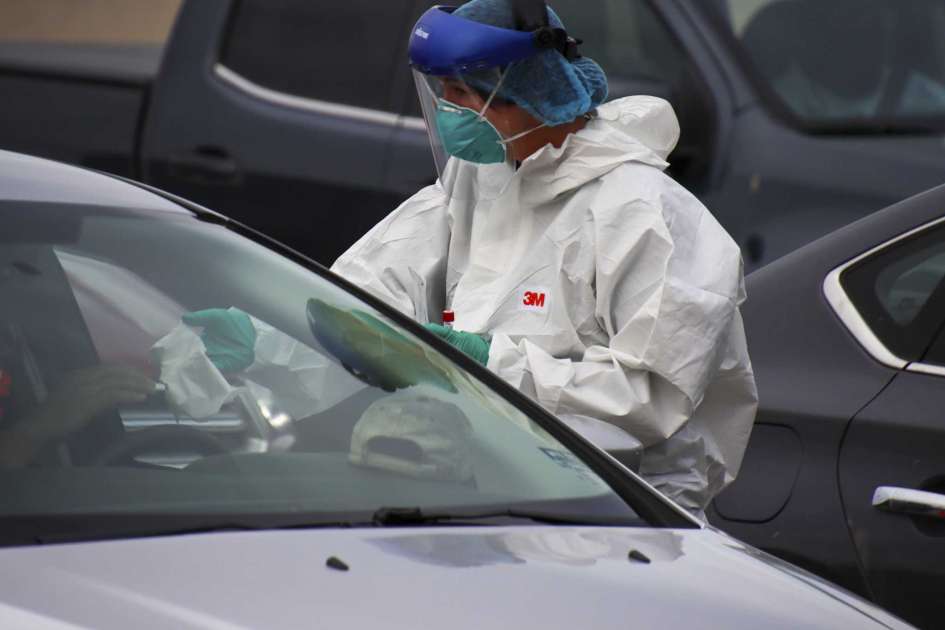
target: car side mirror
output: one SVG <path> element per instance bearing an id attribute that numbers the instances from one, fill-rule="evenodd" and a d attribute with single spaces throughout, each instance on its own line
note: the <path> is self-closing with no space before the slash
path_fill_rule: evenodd
<path id="1" fill-rule="evenodd" d="M 569 415 L 563 415 L 558 418 L 576 432 L 599 448 L 605 451 L 626 467 L 634 472 L 639 473 L 644 449 L 642 443 L 622 428 L 610 423 L 585 416 Z"/>

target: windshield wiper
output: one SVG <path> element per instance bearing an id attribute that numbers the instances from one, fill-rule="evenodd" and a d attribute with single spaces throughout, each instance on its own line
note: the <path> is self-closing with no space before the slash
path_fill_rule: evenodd
<path id="1" fill-rule="evenodd" d="M 599 517 L 590 518 L 578 515 L 564 515 L 513 509 L 501 509 L 478 512 L 424 512 L 420 507 L 382 507 L 374 513 L 372 520 L 375 525 L 382 526 L 460 525 L 465 524 L 483 524 L 480 522 L 494 520 L 502 524 L 510 519 L 550 525 L 600 526 L 626 526 L 630 524 L 626 518 L 618 518 L 603 519 Z"/>
<path id="2" fill-rule="evenodd" d="M 253 519 L 220 519 L 185 522 L 181 524 L 170 522 L 165 525 L 150 523 L 143 523 L 139 526 L 119 524 L 95 523 L 73 528 L 62 527 L 27 535 L 14 535 L 3 537 L 0 546 L 16 546 L 26 544 L 38 544 L 42 545 L 157 537 L 167 537 L 199 534 L 297 529 L 371 527 L 376 525 L 370 521 L 301 519 L 295 518 L 289 520 L 264 518 L 259 520 Z"/>
<path id="3" fill-rule="evenodd" d="M 630 517 L 605 517 L 555 513 L 513 508 L 489 508 L 478 511 L 425 511 L 418 507 L 382 507 L 370 515 L 363 513 L 336 514 L 329 518 L 299 515 L 262 516 L 250 515 L 199 518 L 157 515 L 114 515 L 99 517 L 89 515 L 68 517 L 54 522 L 42 523 L 43 519 L 27 519 L 21 524 L 0 532 L 0 547 L 37 544 L 42 545 L 217 533 L 283 530 L 437 526 L 506 525 L 516 521 L 549 525 L 637 527 L 641 523 Z"/>

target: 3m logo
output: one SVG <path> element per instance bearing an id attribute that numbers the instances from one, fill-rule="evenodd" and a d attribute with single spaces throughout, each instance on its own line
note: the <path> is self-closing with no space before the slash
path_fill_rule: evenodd
<path id="1" fill-rule="evenodd" d="M 429 33 L 422 28 L 423 27 L 419 27 L 415 30 L 415 34 L 419 37 L 425 40 L 429 38 Z"/>
<path id="2" fill-rule="evenodd" d="M 526 310 L 546 310 L 547 294 L 546 290 L 540 289 L 533 289 L 524 292 L 522 298 L 522 308 Z"/>

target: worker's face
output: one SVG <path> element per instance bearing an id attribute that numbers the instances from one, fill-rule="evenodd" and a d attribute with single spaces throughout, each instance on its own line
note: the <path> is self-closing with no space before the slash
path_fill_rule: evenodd
<path id="1" fill-rule="evenodd" d="M 510 101 L 495 96 L 490 103 L 484 114 L 485 118 L 494 126 L 504 138 L 509 138 L 525 131 L 536 128 L 540 122 L 524 110 Z M 458 80 L 444 79 L 442 83 L 442 89 L 443 99 L 458 106 L 481 112 L 485 106 L 489 96 Z M 520 141 L 513 141 L 509 146 L 510 156 L 516 160 L 524 159 L 519 148 Z"/>

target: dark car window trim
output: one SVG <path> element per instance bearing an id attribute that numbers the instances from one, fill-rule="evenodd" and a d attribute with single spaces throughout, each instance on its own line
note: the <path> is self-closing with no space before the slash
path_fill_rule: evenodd
<path id="1" fill-rule="evenodd" d="M 122 177 L 110 175 L 115 178 L 174 202 L 194 213 L 197 219 L 221 225 L 297 263 L 331 283 L 343 289 L 391 319 L 449 358 L 487 386 L 496 391 L 508 402 L 577 454 L 622 499 L 644 519 L 656 526 L 695 529 L 703 529 L 705 524 L 663 495 L 638 474 L 626 468 L 610 455 L 594 445 L 564 423 L 558 421 L 537 403 L 479 363 L 378 298 L 301 253 L 247 226 L 187 200 L 149 185 Z"/>
<path id="2" fill-rule="evenodd" d="M 916 361 L 911 362 L 897 355 L 888 348 L 878 337 L 857 308 L 841 282 L 841 277 L 845 271 L 857 264 L 895 245 L 945 223 L 945 215 L 898 235 L 872 248 L 835 268 L 828 273 L 823 283 L 823 293 L 831 308 L 847 330 L 872 358 L 890 368 L 940 376 L 945 376 L 945 368 Z"/>

